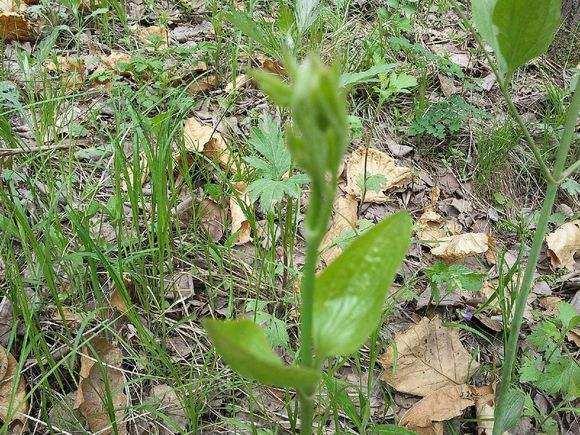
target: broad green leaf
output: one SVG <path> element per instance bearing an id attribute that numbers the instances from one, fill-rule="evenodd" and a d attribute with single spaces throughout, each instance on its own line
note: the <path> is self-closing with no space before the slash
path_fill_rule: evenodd
<path id="1" fill-rule="evenodd" d="M 503 72 L 509 76 L 520 66 L 540 55 L 546 51 L 552 41 L 560 20 L 561 6 L 561 0 L 472 0 L 472 13 L 475 24 L 482 37 L 491 45 L 495 52 Z"/>
<path id="2" fill-rule="evenodd" d="M 502 423 L 500 427 L 502 427 L 506 430 L 512 428 L 520 421 L 522 414 L 526 397 L 525 393 L 517 389 L 509 389 L 505 402 L 506 405 L 503 410 L 496 406 L 495 409 L 495 420 Z"/>
<path id="3" fill-rule="evenodd" d="M 315 349 L 319 357 L 334 355 L 347 355 L 357 350 L 376 326 L 384 307 L 385 296 L 405 255 L 410 242 L 411 226 L 410 216 L 404 211 L 388 217 L 363 234 L 349 245 L 347 249 L 318 276 L 315 285 L 313 316 L 313 336 Z"/>
<path id="4" fill-rule="evenodd" d="M 374 81 L 378 81 L 377 76 L 381 75 L 386 73 L 398 65 L 395 63 L 386 64 L 376 65 L 366 70 L 358 72 L 349 73 L 345 73 L 340 76 L 340 85 L 345 87 L 357 85 Z"/>
<path id="5" fill-rule="evenodd" d="M 286 366 L 272 350 L 262 329 L 253 322 L 247 319 L 227 321 L 220 321 L 213 319 L 204 320 L 204 325 L 217 351 L 234 370 L 243 376 L 254 379 L 264 384 L 281 387 L 290 387 L 300 390 L 311 389 L 318 381 L 320 374 L 316 371 L 295 366 Z"/>

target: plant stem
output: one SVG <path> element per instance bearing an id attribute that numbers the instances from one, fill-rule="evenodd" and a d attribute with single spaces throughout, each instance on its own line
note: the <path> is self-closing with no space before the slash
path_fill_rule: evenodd
<path id="1" fill-rule="evenodd" d="M 523 133 L 527 143 L 531 150 L 536 160 L 545 179 L 549 183 L 555 183 L 557 179 L 548 168 L 542 156 L 539 148 L 530 133 L 526 125 L 514 104 L 508 89 L 508 83 L 503 77 L 494 61 L 486 49 L 483 40 L 477 31 L 463 12 L 460 5 L 455 0 L 454 5 L 454 9 L 464 24 L 471 32 L 487 60 L 492 71 L 497 80 L 500 91 L 508 107 L 508 112 L 521 129 Z"/>
<path id="2" fill-rule="evenodd" d="M 332 209 L 336 183 L 336 175 L 327 186 L 320 182 L 313 181 L 310 196 L 310 202 L 306 219 L 307 225 L 307 246 L 301 288 L 300 345 L 299 359 L 300 365 L 312 368 L 316 366 L 313 353 L 312 321 L 313 317 L 313 303 L 317 265 L 319 256 L 319 248 L 327 228 Z M 301 433 L 307 435 L 312 433 L 314 410 L 313 398 L 315 387 L 314 385 L 311 391 L 299 391 L 301 428 Z"/>
<path id="3" fill-rule="evenodd" d="M 512 373 L 517 354 L 517 345 L 527 299 L 530 292 L 539 256 L 547 229 L 548 222 L 556 196 L 559 182 L 549 182 L 541 209 L 539 221 L 534 233 L 533 242 L 530 250 L 522 283 L 515 305 L 514 315 L 512 320 L 502 368 L 500 385 L 498 390 L 495 411 L 495 420 L 493 435 L 501 435 L 504 431 L 505 422 L 503 417 L 510 406 L 506 401 L 511 382 Z M 560 180 L 575 132 L 576 121 L 580 110 L 580 80 L 576 80 L 576 87 L 572 101 L 568 110 L 565 128 L 557 152 L 553 175 L 556 180 Z"/>

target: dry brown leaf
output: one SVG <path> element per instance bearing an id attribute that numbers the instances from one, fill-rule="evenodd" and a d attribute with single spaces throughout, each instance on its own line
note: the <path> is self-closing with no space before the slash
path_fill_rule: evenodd
<path id="1" fill-rule="evenodd" d="M 387 202 L 389 198 L 384 192 L 392 188 L 404 186 L 412 180 L 413 173 L 411 168 L 402 166 L 397 166 L 395 160 L 386 153 L 374 148 L 360 147 L 354 151 L 345 159 L 346 177 L 346 192 L 353 195 L 358 199 L 362 199 L 365 176 L 367 181 L 371 177 L 381 177 L 380 190 L 371 190 L 367 188 L 364 197 L 364 202 L 382 203 Z"/>
<path id="2" fill-rule="evenodd" d="M 25 13 L 26 5 L 22 2 L 17 2 L 13 0 L 5 0 L 0 3 L 0 39 L 7 41 L 11 41 L 15 40 L 20 41 L 28 41 L 34 38 L 34 30 L 33 23 L 26 17 Z"/>
<path id="3" fill-rule="evenodd" d="M 178 397 L 173 388 L 168 385 L 162 384 L 153 387 L 150 396 L 154 401 L 159 412 L 170 418 L 171 424 L 165 422 L 158 428 L 160 434 L 170 434 L 185 433 L 186 431 L 188 420 L 187 415 Z"/>
<path id="4" fill-rule="evenodd" d="M 173 274 L 168 280 L 168 284 L 167 289 L 166 298 L 173 300 L 183 300 L 193 295 L 195 291 L 194 284 L 194 278 L 192 274 L 188 272 L 183 271 Z"/>
<path id="5" fill-rule="evenodd" d="M 448 420 L 461 415 L 464 409 L 475 404 L 470 387 L 466 385 L 450 385 L 434 391 L 426 396 L 411 407 L 404 415 L 400 421 L 400 425 L 412 428 L 429 427 L 435 422 L 440 422 Z"/>
<path id="6" fill-rule="evenodd" d="M 463 346 L 459 339 L 458 329 L 444 327 L 438 315 L 432 319 L 424 318 L 406 331 L 395 336 L 395 348 L 390 347 L 380 360 L 385 370 L 381 378 L 398 391 L 421 396 L 425 396 L 435 390 L 448 386 L 464 384 L 478 366 L 469 353 Z"/>
<path id="7" fill-rule="evenodd" d="M 473 255 L 485 253 L 489 250 L 490 239 L 487 233 L 464 233 L 440 239 L 437 245 L 430 250 L 432 254 L 445 260 L 450 262 L 460 260 Z"/>
<path id="8" fill-rule="evenodd" d="M 451 220 L 446 220 L 429 206 L 424 212 L 417 221 L 416 228 L 416 235 L 419 242 L 424 245 L 433 247 L 438 245 L 440 241 L 452 235 L 455 235 L 460 233 L 462 229 L 458 222 Z"/>
<path id="9" fill-rule="evenodd" d="M 135 33 L 142 43 L 147 44 L 151 44 L 154 39 L 159 39 L 163 41 L 162 46 L 166 47 L 169 43 L 169 34 L 167 28 L 159 26 L 153 26 L 144 27 L 139 26 L 134 29 Z"/>
<path id="10" fill-rule="evenodd" d="M 0 423 L 5 423 L 10 415 L 10 421 L 8 425 L 8 434 L 18 434 L 23 433 L 27 421 L 25 415 L 28 413 L 29 405 L 26 399 L 26 382 L 20 375 L 17 361 L 4 347 L 0 346 Z M 13 383 L 18 382 L 16 386 Z"/>
<path id="11" fill-rule="evenodd" d="M 215 242 L 217 242 L 223 237 L 225 225 L 224 224 L 226 217 L 226 212 L 215 202 L 208 198 L 206 198 L 201 201 L 200 208 L 200 225 Z"/>
<path id="12" fill-rule="evenodd" d="M 252 80 L 245 74 L 241 74 L 236 77 L 234 81 L 227 84 L 225 88 L 225 92 L 228 93 L 239 90 Z"/>
<path id="13" fill-rule="evenodd" d="M 251 241 L 251 227 L 250 222 L 246 216 L 244 209 L 248 209 L 250 207 L 251 203 L 249 195 L 247 191 L 247 184 L 242 182 L 238 182 L 233 185 L 236 194 L 230 198 L 231 231 L 232 234 L 237 234 L 235 245 L 239 245 L 247 243 Z"/>
<path id="14" fill-rule="evenodd" d="M 340 254 L 342 250 L 340 246 L 336 245 L 336 239 L 340 237 L 345 231 L 351 230 L 356 228 L 358 219 L 357 212 L 358 204 L 356 199 L 350 195 L 338 195 L 333 206 L 333 214 L 329 228 L 321 243 L 321 257 L 327 265 Z"/>
<path id="15" fill-rule="evenodd" d="M 217 74 L 207 74 L 200 77 L 195 80 L 195 81 L 188 85 L 187 90 L 186 90 L 189 95 L 194 96 L 199 93 L 206 92 L 211 90 L 216 89 L 219 82 Z"/>
<path id="16" fill-rule="evenodd" d="M 576 328 L 566 333 L 566 337 L 569 341 L 575 343 L 576 347 L 580 347 L 580 328 Z"/>
<path id="17" fill-rule="evenodd" d="M 547 296 L 549 297 L 544 297 L 540 299 L 539 304 L 545 310 L 544 314 L 548 316 L 556 316 L 559 310 L 559 306 L 562 301 L 562 299 L 556 296 Z"/>
<path id="18" fill-rule="evenodd" d="M 566 268 L 573 272 L 575 268 L 575 262 L 574 257 L 580 249 L 580 220 L 576 220 L 564 224 L 558 228 L 552 233 L 546 236 L 546 241 L 548 248 L 548 254 L 551 260 L 552 266 L 556 268 Z"/>
<path id="19" fill-rule="evenodd" d="M 271 73 L 283 76 L 286 75 L 286 71 L 283 65 L 279 61 L 272 59 L 260 54 L 257 54 L 256 58 L 260 66 L 260 68 Z"/>
<path id="20" fill-rule="evenodd" d="M 488 385 L 489 386 L 475 387 L 471 387 L 475 394 L 475 404 L 477 420 L 477 435 L 490 435 L 493 433 L 494 421 L 494 410 L 495 396 L 493 387 Z"/>
<path id="21" fill-rule="evenodd" d="M 75 406 L 85 418 L 91 431 L 109 435 L 114 432 L 108 411 L 107 397 L 110 397 L 114 410 L 117 433 L 122 434 L 127 434 L 126 424 L 124 421 L 127 398 L 124 392 L 125 378 L 124 374 L 119 368 L 122 363 L 123 357 L 120 350 L 104 338 L 98 337 L 92 339 L 89 346 L 85 346 L 81 355 L 81 362 L 79 386 L 75 400 Z"/>
<path id="22" fill-rule="evenodd" d="M 238 168 L 229 151 L 225 141 L 220 133 L 215 130 L 212 126 L 200 123 L 194 116 L 186 120 L 184 128 L 184 136 L 185 146 L 187 150 L 194 152 L 202 153 L 215 162 L 220 164 L 222 168 L 235 172 Z"/>
<path id="23" fill-rule="evenodd" d="M 45 67 L 49 72 L 57 72 L 63 74 L 67 73 L 67 80 L 71 83 L 76 83 L 79 81 L 84 81 L 85 75 L 85 62 L 83 58 L 71 56 L 58 56 L 54 59 L 51 59 L 46 62 Z"/>

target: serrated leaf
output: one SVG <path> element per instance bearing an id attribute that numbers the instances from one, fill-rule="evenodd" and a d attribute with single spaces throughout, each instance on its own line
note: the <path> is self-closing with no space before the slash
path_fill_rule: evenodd
<path id="1" fill-rule="evenodd" d="M 482 37 L 492 46 L 498 58 L 502 71 L 509 76 L 518 68 L 546 51 L 551 43 L 560 20 L 561 0 L 472 0 L 472 13 L 475 24 Z"/>
<path id="2" fill-rule="evenodd" d="M 408 213 L 401 212 L 390 216 L 362 235 L 356 240 L 317 277 L 315 286 L 313 316 L 313 336 L 315 349 L 319 357 L 334 355 L 347 355 L 358 349 L 376 326 L 382 312 L 385 296 L 404 257 L 410 243 L 411 219 Z"/>
<path id="3" fill-rule="evenodd" d="M 272 350 L 262 329 L 253 322 L 247 319 L 241 320 L 220 321 L 213 319 L 206 319 L 204 325 L 217 351 L 234 370 L 243 376 L 254 379 L 264 384 L 273 386 L 294 388 L 300 390 L 309 390 L 319 381 L 319 373 L 313 370 L 295 366 L 286 366 Z"/>

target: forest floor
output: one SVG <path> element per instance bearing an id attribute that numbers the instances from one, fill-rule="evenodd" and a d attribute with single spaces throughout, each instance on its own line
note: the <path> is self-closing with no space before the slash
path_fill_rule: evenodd
<path id="1" fill-rule="evenodd" d="M 316 398 L 317 433 L 409 433 L 399 425 L 419 433 L 492 433 L 493 393 L 498 381 L 509 318 L 546 184 L 518 126 L 510 119 L 486 57 L 456 13 L 453 0 L 340 0 L 319 2 L 310 13 L 296 13 L 282 0 L 245 1 L 193 0 L 50 0 L 32 1 L 0 0 L 0 33 L 3 56 L 0 75 L 0 419 L 11 433 L 288 433 L 299 426 L 293 393 L 259 385 L 232 372 L 214 351 L 200 322 L 205 318 L 248 317 L 263 326 L 272 345 L 287 363 L 297 355 L 300 269 L 304 261 L 304 214 L 309 184 L 291 162 L 283 140 L 288 114 L 275 107 L 248 77 L 251 69 L 262 69 L 284 77 L 283 47 L 287 45 L 300 60 L 313 51 L 340 69 L 347 94 L 351 138 L 341 174 L 331 225 L 323 242 L 320 270 L 332 261 L 353 238 L 396 210 L 408 210 L 414 218 L 414 240 L 387 299 L 381 324 L 361 350 L 352 356 L 330 360 Z M 580 248 L 579 183 L 571 178 L 560 188 L 526 311 L 515 375 L 513 433 L 579 433 L 579 331 L 570 320 L 580 313 L 580 264 L 574 256 Z M 546 160 L 551 161 L 565 119 L 573 74 L 580 60 L 578 23 L 563 25 L 550 52 L 516 74 L 512 90 L 515 103 Z M 388 355 L 413 339 L 413 349 L 394 360 Z M 440 378 L 446 395 L 433 394 L 432 382 Z"/>

